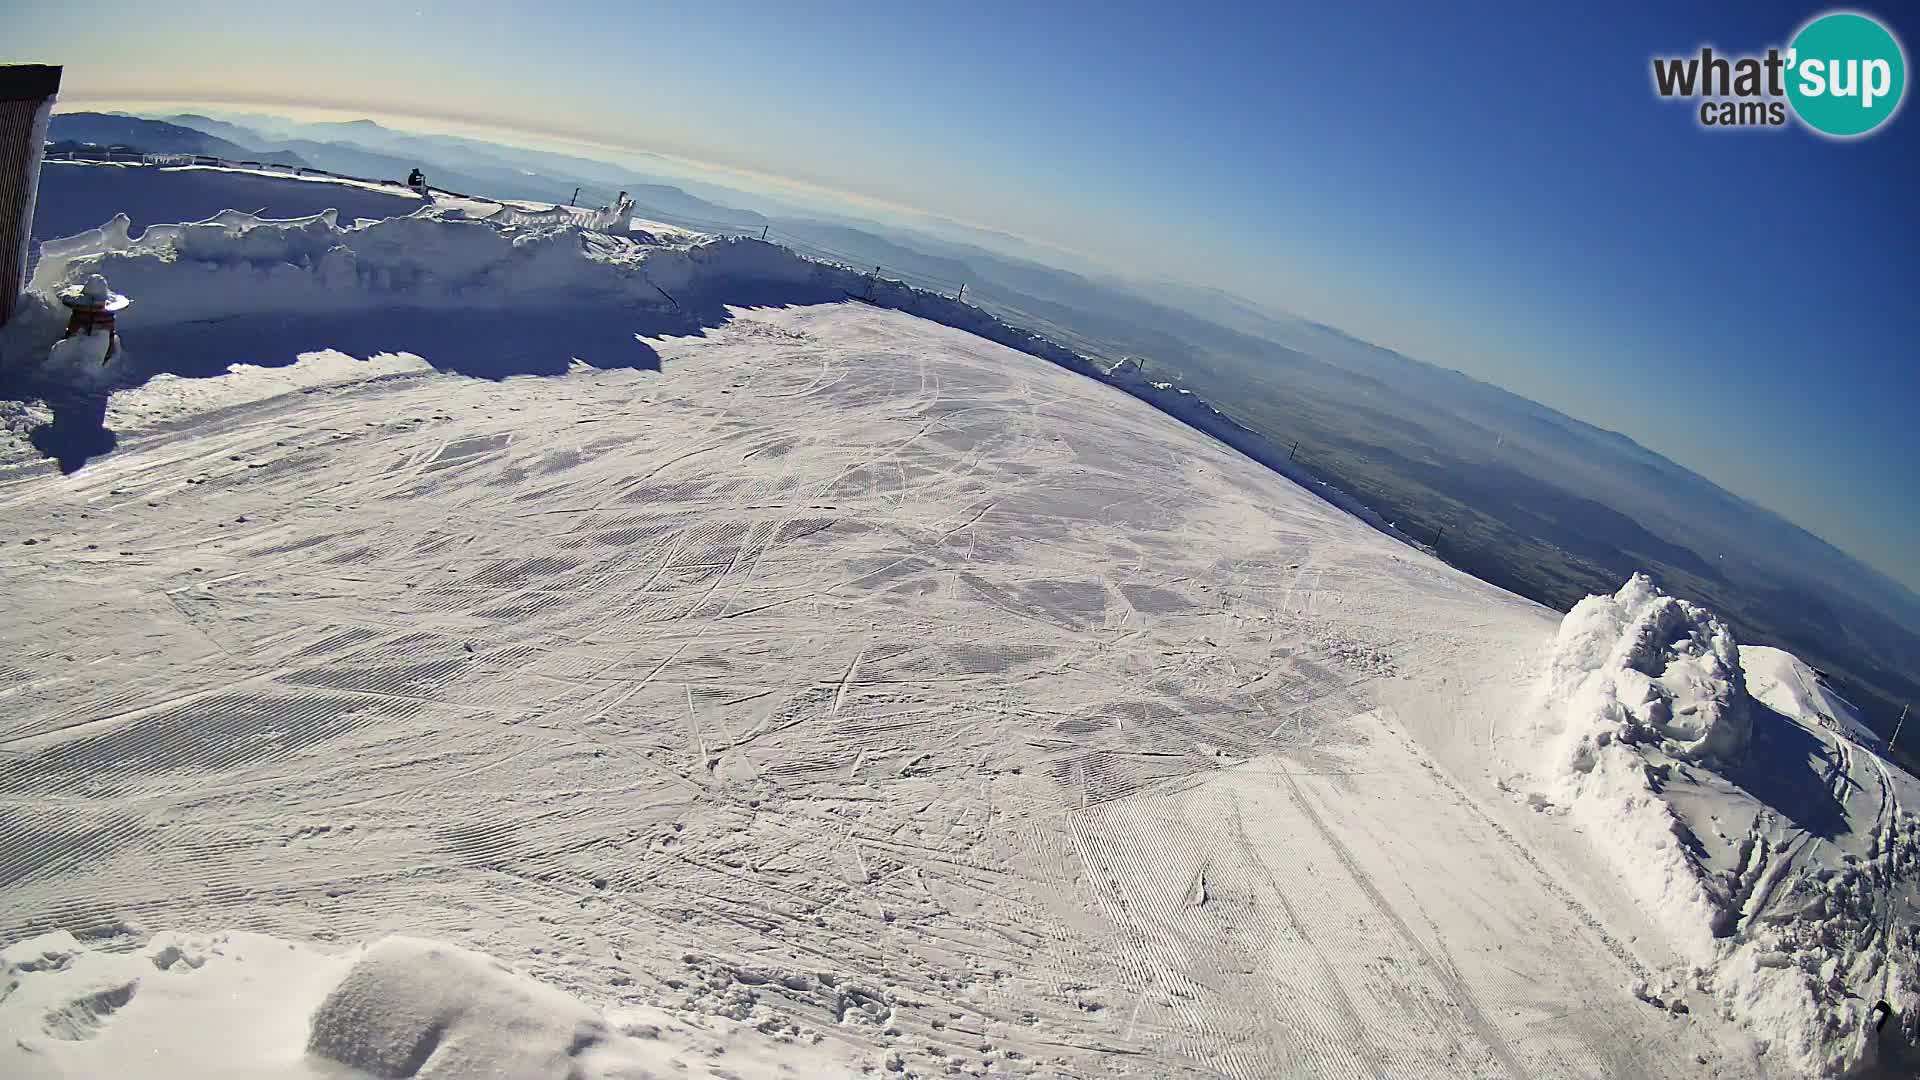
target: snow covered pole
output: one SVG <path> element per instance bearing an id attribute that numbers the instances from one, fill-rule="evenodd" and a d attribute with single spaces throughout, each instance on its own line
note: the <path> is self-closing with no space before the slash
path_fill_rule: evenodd
<path id="1" fill-rule="evenodd" d="M 42 158 L 52 104 L 59 87 L 62 67 L 45 65 L 0 65 L 0 325 L 4 325 L 12 314 L 25 279 L 33 216 Z"/>

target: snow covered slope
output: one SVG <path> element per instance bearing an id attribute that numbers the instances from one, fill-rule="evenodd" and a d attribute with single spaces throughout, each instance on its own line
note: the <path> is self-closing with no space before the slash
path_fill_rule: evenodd
<path id="1" fill-rule="evenodd" d="M 1765 646 L 1744 645 L 1739 650 L 1748 688 L 1752 695 L 1776 711 L 1804 722 L 1811 722 L 1836 732 L 1851 742 L 1879 749 L 1884 741 L 1866 723 L 1855 706 L 1832 688 L 1821 674 L 1784 650 Z"/>
<path id="2" fill-rule="evenodd" d="M 754 242 L 689 245 L 419 218 L 373 224 L 228 222 L 62 254 L 67 274 L 104 268 L 136 298 L 124 371 L 108 365 L 94 421 L 119 444 L 64 475 L 25 442 L 1 466 L 0 929 L 9 951 L 0 1073 L 98 1073 L 162 1029 L 205 1030 L 246 964 L 181 958 L 286 954 L 284 1001 L 255 994 L 268 1037 L 234 1062 L 405 1074 L 379 1052 L 450 1013 L 549 1031 L 605 1022 L 609 1053 L 644 1054 L 635 1008 L 757 1047 L 814 1076 L 838 1066 L 921 1076 L 1740 1077 L 1838 1070 L 1900 1053 L 1898 1024 L 1876 1039 L 1862 1014 L 1877 994 L 1912 1014 L 1912 781 L 1775 699 L 1705 613 L 1674 607 L 1638 581 L 1567 619 L 1455 572 L 1116 388 L 956 329 L 862 303 L 727 309 L 727 300 L 819 300 L 843 281 Z M 366 1025 L 334 1040 L 327 1000 L 367 958 L 389 971 L 393 950 L 448 979 L 386 981 L 359 1014 L 427 1016 L 418 1030 Z M 506 977 L 456 1007 L 439 991 L 487 965 L 450 947 L 483 952 L 578 1002 Z M 371 365 L 318 349 L 338 333 L 358 356 L 406 348 Z M 607 328 L 585 339 L 550 317 L 554 306 Z M 438 1061 L 508 1069 L 500 1048 Z M 1650 903 L 1647 865 L 1672 894 L 1697 903 Z M 362 946 L 398 934 L 448 943 Z"/>
<path id="3" fill-rule="evenodd" d="M 1551 634 L 1550 615 L 1423 559 L 1224 448 L 1109 388 L 952 330 L 859 304 L 744 314 L 704 337 L 659 341 L 661 373 L 619 370 L 497 383 L 433 374 L 281 398 L 127 444 L 71 476 L 29 475 L 0 490 L 10 558 L 4 848 L 10 853 L 0 938 L 121 920 L 154 929 L 245 929 L 305 940 L 366 940 L 397 931 L 479 948 L 598 1003 L 690 1007 L 840 1034 L 928 1076 L 949 1066 L 1041 1075 L 1423 1075 L 1691 1075 L 1696 1054 L 1733 1067 L 1741 1042 L 1708 1012 L 1678 1023 L 1632 997 L 1643 962 L 1474 794 L 1450 780 L 1406 733 L 1423 705 L 1379 706 L 1372 683 L 1466 670 L 1522 693 L 1514 662 Z"/>

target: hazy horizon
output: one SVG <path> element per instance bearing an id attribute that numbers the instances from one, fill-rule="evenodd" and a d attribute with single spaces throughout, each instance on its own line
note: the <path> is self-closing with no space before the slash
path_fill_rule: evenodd
<path id="1" fill-rule="evenodd" d="M 982 32 L 995 18 L 861 9 L 858 30 L 836 12 L 782 21 L 778 40 L 757 32 L 777 17 L 757 4 L 641 17 L 592 3 L 565 10 L 655 45 L 646 64 L 619 66 L 621 48 L 565 50 L 514 29 L 512 12 L 489 4 L 399 12 L 347 0 L 341 18 L 390 33 L 359 34 L 321 51 L 294 17 L 216 2 L 138 13 L 82 2 L 125 32 L 78 51 L 57 25 L 30 19 L 2 59 L 65 64 L 62 105 L 157 113 L 192 104 L 273 114 L 308 109 L 591 157 L 662 175 L 620 155 L 652 155 L 692 179 L 899 224 L 919 215 L 1006 234 L 1123 275 L 1215 287 L 1501 387 L 1634 441 L 1775 512 L 1918 592 L 1911 538 L 1920 520 L 1905 431 L 1920 400 L 1914 357 L 1917 223 L 1901 181 L 1919 156 L 1911 116 L 1871 139 L 1840 145 L 1801 132 L 1706 133 L 1647 91 L 1646 57 L 1708 41 L 1748 49 L 1783 40 L 1811 8 L 1552 18 L 1518 7 L 1498 20 L 1541 44 L 1538 56 L 1478 40 L 1493 16 L 1459 17 L 1391 3 L 1372 13 L 1297 13 L 1295 23 L 1260 25 L 1274 14 L 1231 8 L 1241 26 L 1168 25 L 1127 9 L 1037 40 L 1073 42 L 1064 59 Z M 1486 60 L 1448 66 L 1460 85 L 1437 85 L 1421 60 L 1437 54 Z M 1426 33 L 1374 39 L 1368 21 L 1421 19 Z M 1378 46 L 1362 87 L 1331 59 Z M 432 53 L 394 47 L 413 32 L 436 36 Z M 1043 25 L 1072 19 L 1058 10 L 1025 16 Z M 658 37 L 714 45 L 676 51 Z M 498 79 L 504 64 L 529 77 Z"/>

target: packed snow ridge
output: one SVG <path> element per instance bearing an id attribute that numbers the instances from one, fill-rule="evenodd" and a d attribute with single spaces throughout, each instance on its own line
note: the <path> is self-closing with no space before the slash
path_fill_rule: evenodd
<path id="1" fill-rule="evenodd" d="M 1692 967 L 1687 977 L 1808 1075 L 1836 1075 L 1872 1061 L 1871 1010 L 1883 999 L 1911 1014 L 1920 988 L 1920 931 L 1910 907 L 1920 876 L 1920 821 L 1904 808 L 1916 794 L 1912 777 L 1888 766 L 1852 736 L 1865 726 L 1852 717 L 1844 724 L 1807 704 L 1846 705 L 1835 695 L 1810 692 L 1818 676 L 1778 650 L 1739 648 L 1725 623 L 1699 605 L 1664 594 L 1638 574 L 1613 596 L 1589 596 L 1568 613 L 1555 637 L 1541 686 L 1540 763 L 1534 780 L 1536 806 L 1563 809 L 1605 853 Z M 1762 668 L 1763 698 L 1750 693 L 1743 655 Z M 1869 815 L 1869 829 L 1848 820 L 1857 812 Z"/>
<path id="2" fill-rule="evenodd" d="M 1098 368 L 1070 350 L 947 296 L 798 255 L 784 246 L 749 238 L 706 236 L 648 222 L 630 222 L 624 231 L 605 232 L 564 213 L 491 208 L 483 216 L 458 205 L 434 204 L 406 216 L 341 223 L 333 210 L 295 220 L 269 220 L 232 210 L 190 225 L 154 225 L 135 238 L 126 215 L 117 215 L 101 228 L 43 244 L 24 310 L 9 325 L 5 345 L 16 361 L 30 363 L 57 339 L 64 317 L 51 298 L 56 289 L 100 273 L 138 301 L 137 325 L 149 329 L 272 314 L 281 316 L 418 310 L 459 312 L 553 309 L 656 317 L 645 329 L 685 331 L 721 318 L 729 305 L 812 303 L 843 300 L 850 295 L 971 332 L 1091 376 Z M 125 384 L 150 372 L 129 361 L 109 378 Z"/>

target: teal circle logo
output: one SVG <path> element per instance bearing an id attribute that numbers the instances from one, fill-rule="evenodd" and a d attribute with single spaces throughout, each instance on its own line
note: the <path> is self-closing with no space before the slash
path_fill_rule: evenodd
<path id="1" fill-rule="evenodd" d="M 1789 44 L 1787 95 L 1798 117 L 1814 130 L 1830 136 L 1845 138 L 1863 135 L 1885 123 L 1896 112 L 1904 95 L 1906 66 L 1903 50 L 1890 31 L 1874 18 L 1851 12 L 1835 12 L 1818 17 L 1801 29 Z"/>

